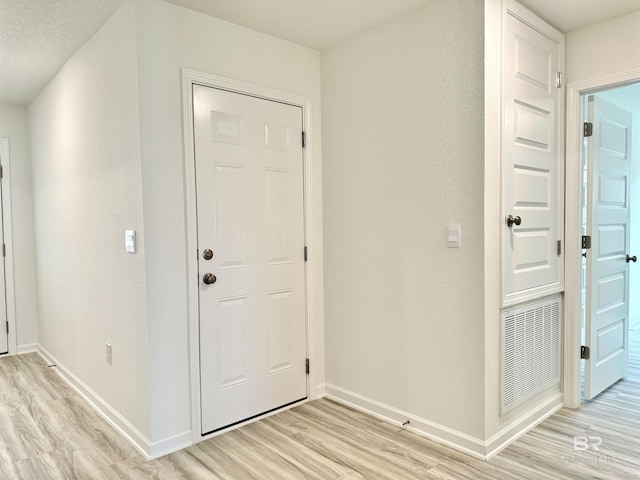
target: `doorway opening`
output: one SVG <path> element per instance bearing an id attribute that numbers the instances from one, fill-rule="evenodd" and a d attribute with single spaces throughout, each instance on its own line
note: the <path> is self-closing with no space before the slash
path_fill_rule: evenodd
<path id="1" fill-rule="evenodd" d="M 635 266 L 636 252 L 640 252 L 640 110 L 640 82 L 582 94 L 583 121 L 585 126 L 582 154 L 581 234 L 586 241 L 582 241 L 580 331 L 581 345 L 589 348 L 580 370 L 580 401 L 590 401 L 601 395 L 606 396 L 608 388 L 627 376 L 629 359 L 637 357 L 638 340 L 640 324 L 640 303 L 634 294 L 640 287 L 640 267 Z"/>
<path id="2" fill-rule="evenodd" d="M 581 366 L 587 361 L 581 359 L 582 336 L 583 274 L 582 256 L 583 214 L 582 206 L 586 202 L 583 182 L 585 145 L 584 132 L 585 98 L 598 93 L 640 83 L 640 69 L 626 71 L 569 83 L 567 86 L 566 135 L 565 192 L 565 235 L 566 239 L 565 258 L 565 289 L 563 337 L 563 395 L 565 407 L 576 408 L 581 405 Z M 634 273 L 636 277 L 640 276 L 640 262 Z M 636 152 L 636 163 L 640 163 L 640 153 Z M 637 227 L 638 221 L 629 224 Z M 637 182 L 638 174 L 632 178 Z M 634 286 L 638 282 L 634 278 Z M 637 207 L 634 214 L 639 212 Z M 635 235 L 636 242 L 639 235 Z M 632 255 L 639 255 L 628 251 Z"/>

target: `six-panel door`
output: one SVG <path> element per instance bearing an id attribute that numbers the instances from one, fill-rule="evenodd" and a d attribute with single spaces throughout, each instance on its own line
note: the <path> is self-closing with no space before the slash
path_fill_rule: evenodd
<path id="1" fill-rule="evenodd" d="M 305 365 L 306 355 L 306 338 L 304 266 L 302 111 L 299 107 L 194 84 L 193 91 L 200 289 L 199 294 L 201 398 L 202 434 L 208 433 L 305 398 L 307 394 Z M 209 259 L 203 254 L 207 248 L 214 255 Z"/>

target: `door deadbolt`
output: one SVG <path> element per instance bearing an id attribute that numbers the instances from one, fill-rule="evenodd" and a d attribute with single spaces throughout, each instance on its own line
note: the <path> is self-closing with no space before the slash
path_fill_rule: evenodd
<path id="1" fill-rule="evenodd" d="M 205 260 L 211 260 L 213 257 L 213 252 L 211 249 L 208 249 L 204 250 L 202 255 Z"/>
<path id="2" fill-rule="evenodd" d="M 515 224 L 517 226 L 519 226 L 521 223 L 522 222 L 521 217 L 518 216 L 514 217 L 511 215 L 509 215 L 506 219 L 507 226 L 510 227 Z"/>
<path id="3" fill-rule="evenodd" d="M 216 276 L 210 273 L 205 273 L 203 277 L 203 282 L 208 285 L 210 285 L 216 283 L 217 279 Z"/>

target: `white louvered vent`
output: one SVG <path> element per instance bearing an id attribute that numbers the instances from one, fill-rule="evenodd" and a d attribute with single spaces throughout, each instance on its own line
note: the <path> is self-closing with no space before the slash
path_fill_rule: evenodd
<path id="1" fill-rule="evenodd" d="M 556 297 L 544 301 L 505 311 L 502 315 L 502 410 L 503 414 L 532 397 L 541 391 L 560 381 L 560 325 L 561 297 Z"/>

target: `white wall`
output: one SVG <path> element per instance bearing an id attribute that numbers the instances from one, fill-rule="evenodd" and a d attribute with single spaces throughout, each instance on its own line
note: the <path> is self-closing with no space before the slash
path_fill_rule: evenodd
<path id="1" fill-rule="evenodd" d="M 476 438 L 484 438 L 483 150 L 483 9 L 481 1 L 438 1 L 370 30 L 323 52 L 323 96 L 325 269 L 327 390 L 382 404 L 388 409 L 397 409 Z M 445 245 L 445 228 L 448 223 L 461 223 L 462 248 L 449 250 Z"/>
<path id="2" fill-rule="evenodd" d="M 570 32 L 566 34 L 566 79 L 567 83 L 595 78 L 600 76 L 623 72 L 634 69 L 640 68 L 640 30 L 638 26 L 640 22 L 640 11 Z"/>
<path id="3" fill-rule="evenodd" d="M 144 241 L 140 160 L 134 5 L 127 1 L 89 41 L 72 56 L 48 85 L 29 105 L 33 178 L 39 319 L 39 347 L 53 357 L 61 369 L 66 369 L 143 436 L 149 436 L 147 344 L 145 301 Z M 124 253 L 124 229 L 137 229 L 139 242 L 137 254 Z M 106 363 L 105 345 L 109 341 L 113 347 L 113 366 Z"/>
<path id="4" fill-rule="evenodd" d="M 312 175 L 314 182 L 307 193 L 309 202 L 313 204 L 310 221 L 312 236 L 310 254 L 315 265 L 322 266 L 322 224 L 320 110 L 320 56 L 318 52 L 204 15 L 156 0 L 137 0 L 136 6 L 143 200 L 145 227 L 147 310 L 149 342 L 149 373 L 151 408 L 151 439 L 155 441 L 183 435 L 191 428 L 189 377 L 189 351 L 185 191 L 182 127 L 181 67 L 188 68 L 309 97 L 312 101 L 313 123 L 309 136 L 314 148 Z M 315 330 L 310 332 L 311 342 L 310 347 L 316 354 L 316 368 L 322 372 L 322 270 L 320 266 L 315 272 L 311 272 L 313 312 Z"/>
<path id="5" fill-rule="evenodd" d="M 34 350 L 37 340 L 37 310 L 35 280 L 36 275 L 35 260 L 31 167 L 29 152 L 29 137 L 26 107 L 13 105 L 0 104 L 0 137 L 9 138 L 11 170 L 11 202 L 13 259 L 14 265 L 14 280 L 17 352 Z"/>

